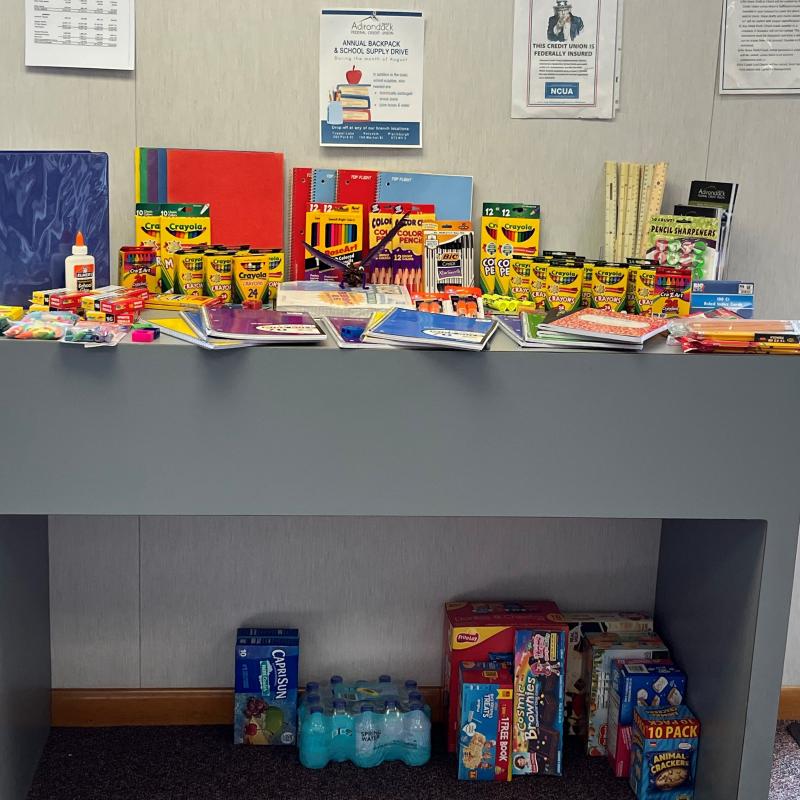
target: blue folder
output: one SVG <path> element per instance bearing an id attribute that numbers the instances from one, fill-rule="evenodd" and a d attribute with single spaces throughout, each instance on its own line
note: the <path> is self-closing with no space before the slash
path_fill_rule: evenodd
<path id="1" fill-rule="evenodd" d="M 96 259 L 96 285 L 109 284 L 110 268 L 108 154 L 83 151 L 0 151 L 0 304 L 25 305 L 34 290 L 64 286 L 64 259 L 69 256 L 77 230 L 82 231 L 90 252 Z"/>

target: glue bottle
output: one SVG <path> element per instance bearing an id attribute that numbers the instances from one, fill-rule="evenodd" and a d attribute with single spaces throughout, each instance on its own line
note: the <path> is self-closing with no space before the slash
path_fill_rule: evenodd
<path id="1" fill-rule="evenodd" d="M 65 286 L 68 291 L 92 291 L 95 287 L 95 260 L 93 256 L 88 255 L 88 248 L 85 243 L 82 232 L 78 231 L 75 239 L 75 243 L 72 247 L 72 255 L 65 258 Z"/>

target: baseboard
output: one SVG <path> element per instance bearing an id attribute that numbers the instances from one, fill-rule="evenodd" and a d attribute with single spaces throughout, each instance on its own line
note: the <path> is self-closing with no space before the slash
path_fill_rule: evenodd
<path id="1" fill-rule="evenodd" d="M 781 691 L 778 720 L 800 720 L 800 686 L 784 686 Z"/>
<path id="2" fill-rule="evenodd" d="M 233 718 L 233 691 L 229 688 L 210 688 L 206 689 L 53 689 L 51 695 L 51 714 L 53 727 L 89 727 L 195 725 L 231 725 Z M 440 687 L 421 687 L 420 691 L 431 708 L 433 720 L 438 723 L 442 717 L 442 695 Z"/>

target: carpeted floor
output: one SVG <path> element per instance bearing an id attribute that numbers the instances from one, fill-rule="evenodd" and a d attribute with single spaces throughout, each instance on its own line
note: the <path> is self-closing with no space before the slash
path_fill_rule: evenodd
<path id="1" fill-rule="evenodd" d="M 456 781 L 453 762 L 439 749 L 427 767 L 414 769 L 395 763 L 364 771 L 349 764 L 330 765 L 321 771 L 305 770 L 299 765 L 295 748 L 234 748 L 229 727 L 53 729 L 28 800 L 239 800 L 250 797 L 268 799 L 313 797 L 328 800 L 352 800 L 356 798 L 410 800 L 487 797 L 488 787 Z M 532 783 L 538 800 L 632 800 L 626 782 L 612 778 L 606 760 L 584 758 L 578 740 L 568 739 L 565 754 L 564 778 L 530 778 L 491 787 L 491 797 L 500 800 L 532 797 Z M 796 800 L 800 795 L 800 749 L 781 724 L 778 729 L 771 800 Z"/>

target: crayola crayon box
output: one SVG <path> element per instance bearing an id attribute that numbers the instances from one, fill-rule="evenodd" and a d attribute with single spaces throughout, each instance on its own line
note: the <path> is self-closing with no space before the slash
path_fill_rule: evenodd
<path id="1" fill-rule="evenodd" d="M 514 776 L 529 774 L 562 775 L 562 767 L 567 625 L 563 622 L 549 622 L 535 627 L 517 630 L 515 636 L 514 675 L 514 717 L 512 743 L 512 772 Z"/>
<path id="2" fill-rule="evenodd" d="M 494 204 L 488 203 L 483 205 L 483 214 L 481 220 L 481 252 L 479 274 L 481 289 L 488 294 L 510 295 L 511 286 L 511 258 L 532 258 L 539 255 L 540 221 L 540 209 L 539 205 L 503 204 Z"/>
<path id="3" fill-rule="evenodd" d="M 492 781 L 511 781 L 510 745 L 511 741 L 513 694 L 513 682 L 510 667 L 494 662 L 463 662 L 459 668 L 460 712 L 458 739 L 458 779 L 463 780 Z"/>
<path id="4" fill-rule="evenodd" d="M 687 706 L 680 705 L 666 708 L 652 708 L 636 707 L 634 714 L 631 769 L 629 782 L 637 800 L 693 800 L 700 732 L 700 722 Z"/>
<path id="5" fill-rule="evenodd" d="M 159 250 L 161 287 L 164 292 L 171 291 L 175 288 L 175 267 L 174 254 L 186 248 L 211 244 L 211 223 L 210 208 L 208 204 L 189 203 L 187 204 L 161 204 L 160 246 Z"/>
<path id="6" fill-rule="evenodd" d="M 584 266 L 576 264 L 566 264 L 562 262 L 555 262 L 548 266 L 546 276 L 546 284 L 545 307 L 547 311 L 555 311 L 559 313 L 566 313 L 578 309 L 581 304 L 583 293 Z"/>
<path id="7" fill-rule="evenodd" d="M 297 702 L 299 643 L 299 629 L 279 629 L 255 628 L 238 630 L 235 657 L 235 688 L 234 743 L 254 745 L 291 745 L 297 741 Z"/>
<path id="8" fill-rule="evenodd" d="M 246 252 L 236 253 L 233 258 L 233 271 L 232 280 L 233 302 L 240 303 L 251 301 L 264 303 L 277 296 L 277 288 L 284 278 L 285 264 L 284 253 L 276 250 L 253 249 Z"/>
<path id="9" fill-rule="evenodd" d="M 135 209 L 135 244 L 139 246 L 150 246 L 159 249 L 160 245 L 161 217 L 161 204 L 137 203 Z"/>
<path id="10" fill-rule="evenodd" d="M 443 678 L 444 699 L 447 706 L 447 729 L 448 751 L 455 752 L 458 744 L 460 712 L 459 676 L 460 663 L 467 661 L 493 661 L 513 663 L 515 629 L 563 623 L 563 618 L 556 604 L 548 599 L 535 601 L 485 602 L 454 602 L 445 604 Z"/>

